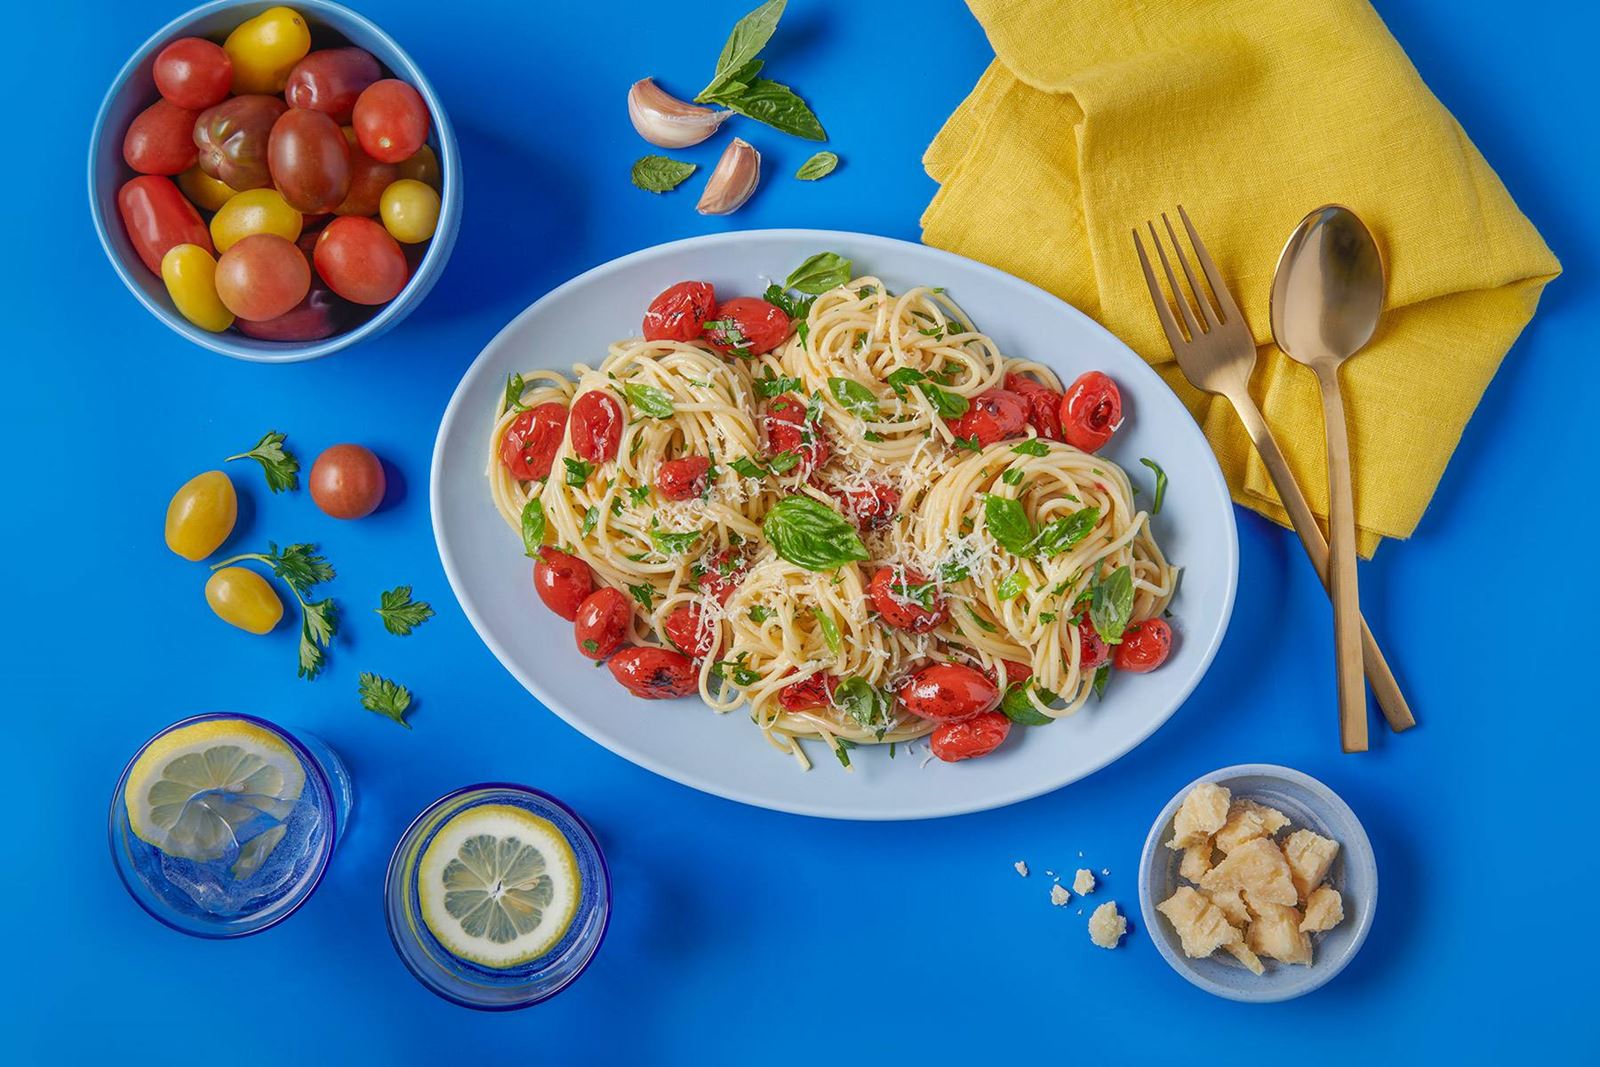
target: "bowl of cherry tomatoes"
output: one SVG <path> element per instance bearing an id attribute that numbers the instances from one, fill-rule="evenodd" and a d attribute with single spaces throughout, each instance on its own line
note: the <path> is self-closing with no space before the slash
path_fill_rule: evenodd
<path id="1" fill-rule="evenodd" d="M 88 173 L 91 213 L 103 247 L 128 289 L 159 319 L 193 342 L 231 357 L 260 362 L 291 362 L 321 357 L 389 330 L 421 302 L 442 272 L 460 225 L 462 181 L 458 146 L 442 105 L 419 68 L 391 37 L 361 15 L 328 0 L 300 0 L 289 5 L 216 0 L 175 19 L 145 42 L 126 63 L 108 90 L 93 127 Z"/>

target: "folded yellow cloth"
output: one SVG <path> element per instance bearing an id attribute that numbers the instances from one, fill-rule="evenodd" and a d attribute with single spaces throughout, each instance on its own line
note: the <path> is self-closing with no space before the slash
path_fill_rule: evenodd
<path id="1" fill-rule="evenodd" d="M 1327 516 L 1323 424 L 1314 376 L 1271 345 L 1268 305 L 1271 279 L 1281 245 L 1308 210 L 1332 201 L 1352 207 L 1377 234 L 1388 268 L 1387 312 L 1372 343 L 1344 368 L 1360 547 L 1369 556 L 1383 537 L 1407 537 L 1414 530 L 1477 401 L 1560 266 L 1455 120 L 1433 96 L 1366 0 L 1223 0 L 1155 3 L 1124 0 L 968 0 L 998 56 L 925 154 L 924 166 L 941 187 L 923 217 L 924 241 L 992 264 L 1050 290 L 1100 321 L 1156 367 L 1201 423 L 1238 502 L 1286 524 L 1269 477 L 1226 401 L 1199 393 L 1182 379 L 1154 313 L 1131 239 L 1131 229 L 1183 203 L 1245 312 L 1260 350 L 1253 390 L 1315 511 Z"/>

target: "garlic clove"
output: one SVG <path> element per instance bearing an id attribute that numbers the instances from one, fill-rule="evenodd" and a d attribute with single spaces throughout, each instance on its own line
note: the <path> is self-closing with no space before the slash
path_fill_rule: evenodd
<path id="1" fill-rule="evenodd" d="M 712 135 L 732 113 L 689 104 L 666 93 L 648 77 L 631 85 L 628 95 L 629 116 L 637 132 L 647 141 L 660 147 L 679 148 L 700 143 Z"/>
<path id="2" fill-rule="evenodd" d="M 736 136 L 727 147 L 710 176 L 697 206 L 697 211 L 704 215 L 724 215 L 732 213 L 742 206 L 754 192 L 760 178 L 760 154 L 753 146 Z"/>

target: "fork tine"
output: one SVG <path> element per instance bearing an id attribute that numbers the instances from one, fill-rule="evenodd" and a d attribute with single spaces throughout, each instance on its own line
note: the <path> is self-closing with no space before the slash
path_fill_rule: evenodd
<path id="1" fill-rule="evenodd" d="M 1188 343 L 1172 314 L 1171 308 L 1154 272 L 1136 227 L 1131 232 L 1151 297 L 1164 330 L 1171 346 L 1176 353 Z"/>
<path id="2" fill-rule="evenodd" d="M 1220 325 L 1218 316 L 1206 294 L 1205 289 L 1196 278 L 1182 244 L 1178 238 L 1166 212 L 1162 212 L 1162 218 L 1172 244 L 1175 255 L 1194 295 L 1194 299 L 1207 323 L 1208 327 L 1213 329 Z"/>
<path id="3" fill-rule="evenodd" d="M 1172 290 L 1174 300 L 1188 329 L 1190 339 L 1197 338 L 1204 332 L 1196 321 L 1183 288 L 1178 282 L 1152 220 L 1148 224 L 1152 240 Z"/>
<path id="4" fill-rule="evenodd" d="M 1232 319 L 1239 320 L 1243 318 L 1238 306 L 1185 210 L 1180 203 L 1178 210 L 1192 246 L 1207 278 L 1222 316 L 1222 321 L 1226 322 Z"/>

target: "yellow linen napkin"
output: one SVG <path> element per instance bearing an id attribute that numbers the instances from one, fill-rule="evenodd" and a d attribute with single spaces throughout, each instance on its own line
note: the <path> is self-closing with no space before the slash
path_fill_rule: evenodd
<path id="1" fill-rule="evenodd" d="M 1183 203 L 1245 312 L 1260 350 L 1252 388 L 1315 511 L 1327 516 L 1324 440 L 1315 378 L 1271 345 L 1268 303 L 1272 275 L 1282 243 L 1306 212 L 1329 201 L 1351 206 L 1377 234 L 1389 272 L 1386 314 L 1372 343 L 1344 368 L 1360 551 L 1369 557 L 1383 537 L 1407 537 L 1414 530 L 1472 411 L 1560 265 L 1448 111 L 1435 99 L 1366 0 L 1220 0 L 1178 3 L 1131 0 L 968 0 L 998 56 L 929 148 L 923 163 L 941 188 L 923 216 L 924 241 L 993 264 L 1051 291 L 1099 320 L 1156 367 L 1202 424 L 1237 501 L 1287 525 L 1269 477 L 1226 401 L 1201 394 L 1183 380 L 1156 319 L 1131 240 L 1131 229 Z"/>

